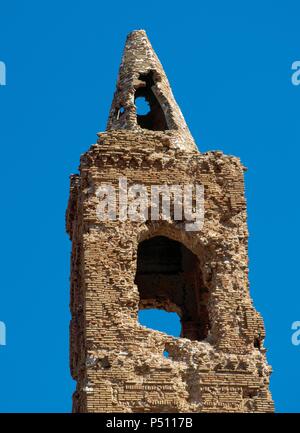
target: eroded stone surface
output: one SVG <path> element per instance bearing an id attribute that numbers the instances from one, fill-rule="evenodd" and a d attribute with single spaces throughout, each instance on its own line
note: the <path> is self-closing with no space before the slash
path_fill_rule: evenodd
<path id="1" fill-rule="evenodd" d="M 249 294 L 246 209 L 243 175 L 244 168 L 238 158 L 224 155 L 220 152 L 199 153 L 175 102 L 163 70 L 143 30 L 129 35 L 120 71 L 118 84 L 106 132 L 100 134 L 97 143 L 81 157 L 80 174 L 71 176 L 70 198 L 67 213 L 67 230 L 72 240 L 70 354 L 71 372 L 78 385 L 73 397 L 73 411 L 78 412 L 260 412 L 273 411 L 273 404 L 269 389 L 270 368 L 267 364 L 263 342 L 265 336 L 262 318 L 254 308 Z M 99 185 L 108 183 L 117 187 L 120 175 L 126 177 L 129 184 L 139 183 L 149 187 L 154 184 L 203 184 L 205 192 L 205 217 L 203 230 L 197 232 L 187 232 L 182 221 L 99 221 L 96 210 L 99 200 L 95 194 Z M 160 79 L 156 94 L 160 103 L 167 101 L 163 107 L 169 130 L 150 130 L 138 125 L 134 105 L 134 98 L 139 74 L 146 75 L 150 71 Z M 157 238 L 162 243 L 151 248 L 165 248 L 163 239 L 168 238 L 183 245 L 193 259 L 189 259 L 182 269 L 177 268 L 179 259 L 175 257 L 161 269 L 158 263 L 145 260 L 137 273 L 139 246 L 144 240 Z M 176 338 L 140 325 L 137 318 L 139 309 L 153 306 L 179 312 L 182 320 L 182 338 Z M 129 109 L 121 121 L 117 110 L 121 104 Z M 165 350 L 169 353 L 169 357 L 162 356 Z"/>

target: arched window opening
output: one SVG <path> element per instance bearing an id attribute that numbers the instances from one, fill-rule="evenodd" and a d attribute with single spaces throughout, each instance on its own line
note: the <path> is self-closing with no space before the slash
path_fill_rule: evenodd
<path id="1" fill-rule="evenodd" d="M 168 129 L 166 120 L 165 115 L 153 91 L 153 87 L 155 84 L 153 77 L 153 73 L 152 71 L 147 74 L 142 74 L 139 76 L 140 86 L 136 89 L 135 96 L 135 102 L 137 110 L 137 123 L 144 129 L 159 131 L 163 131 Z M 145 110 L 139 111 L 139 105 L 144 102 L 148 105 L 149 109 L 145 113 Z"/>
<path id="2" fill-rule="evenodd" d="M 198 258 L 187 248 L 179 242 L 163 236 L 157 236 L 139 243 L 137 258 L 137 268 L 135 280 L 139 290 L 140 298 L 140 302 L 139 306 L 140 310 L 151 309 L 158 309 L 176 313 L 180 316 L 181 327 L 180 336 L 186 338 L 193 340 L 202 340 L 206 338 L 210 327 L 207 307 L 208 295 L 208 291 L 204 285 Z M 150 328 L 158 329 L 155 325 L 148 322 L 147 326 Z"/>

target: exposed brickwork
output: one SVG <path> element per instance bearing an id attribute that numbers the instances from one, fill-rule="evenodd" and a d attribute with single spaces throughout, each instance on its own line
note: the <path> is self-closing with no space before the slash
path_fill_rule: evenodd
<path id="1" fill-rule="evenodd" d="M 254 308 L 249 294 L 246 210 L 243 175 L 244 168 L 238 158 L 224 155 L 220 152 L 199 153 L 174 99 L 164 72 L 143 30 L 129 34 L 120 71 L 118 84 L 109 119 L 107 132 L 99 134 L 98 142 L 81 157 L 80 174 L 71 176 L 71 188 L 67 217 L 67 229 L 72 241 L 71 282 L 71 320 L 70 357 L 72 377 L 77 381 L 77 389 L 73 397 L 73 411 L 78 412 L 188 412 L 246 412 L 260 412 L 273 411 L 273 403 L 268 387 L 271 368 L 267 365 L 263 346 L 264 328 L 262 319 Z M 96 211 L 98 200 L 96 190 L 103 182 L 118 186 L 119 176 L 126 176 L 129 184 L 139 183 L 149 187 L 154 184 L 203 184 L 205 189 L 205 217 L 203 230 L 190 233 L 184 229 L 182 221 L 125 222 L 117 221 L 99 222 Z M 164 249 L 164 238 L 180 242 L 187 259 L 182 273 L 163 274 L 163 269 L 149 278 L 142 273 L 146 262 L 137 270 L 139 245 L 146 239 L 158 239 L 158 243 L 151 248 Z M 159 77 L 155 94 L 163 110 L 168 130 L 148 130 L 138 125 L 135 111 L 134 97 L 139 85 L 136 81 L 140 75 L 146 76 L 150 69 L 152 76 Z M 179 312 L 182 318 L 183 338 L 175 338 L 139 325 L 137 317 L 139 309 L 153 306 Z M 176 268 L 178 258 L 174 255 L 172 260 L 164 265 Z M 122 104 L 126 108 L 120 119 L 119 109 Z M 168 359 L 162 355 L 165 349 L 170 353 Z"/>

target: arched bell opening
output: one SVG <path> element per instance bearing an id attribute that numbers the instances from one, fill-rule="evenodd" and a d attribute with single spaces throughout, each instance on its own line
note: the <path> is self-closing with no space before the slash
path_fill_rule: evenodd
<path id="1" fill-rule="evenodd" d="M 153 90 L 155 83 L 154 78 L 153 71 L 151 71 L 147 74 L 141 74 L 139 77 L 139 85 L 135 92 L 135 100 L 137 119 L 137 123 L 141 128 L 156 131 L 164 131 L 169 129 L 167 123 L 165 115 L 163 110 Z"/>
<path id="2" fill-rule="evenodd" d="M 199 261 L 196 255 L 180 242 L 176 241 L 164 236 L 156 236 L 143 241 L 138 245 L 137 260 L 137 267 L 135 279 L 135 283 L 138 287 L 140 297 L 139 306 L 140 310 L 149 309 L 156 310 L 164 310 L 168 312 L 175 312 L 180 316 L 181 326 L 180 337 L 201 341 L 207 337 L 210 326 L 207 306 L 208 298 L 208 289 L 204 286 Z M 153 326 L 147 325 L 153 329 L 157 329 Z"/>

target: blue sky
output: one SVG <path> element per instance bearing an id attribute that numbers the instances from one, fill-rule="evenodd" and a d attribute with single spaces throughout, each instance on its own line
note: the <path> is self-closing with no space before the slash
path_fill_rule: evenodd
<path id="1" fill-rule="evenodd" d="M 7 69 L 7 86 L 0 86 L 1 202 L 1 265 L 0 320 L 5 322 L 7 329 L 7 346 L 0 346 L 0 412 L 67 412 L 71 410 L 71 396 L 74 386 L 68 369 L 69 281 L 70 241 L 65 233 L 64 214 L 68 198 L 69 174 L 76 172 L 80 156 L 96 139 L 96 132 L 104 130 L 115 86 L 118 68 L 127 32 L 144 27 L 162 62 L 184 116 L 201 151 L 221 149 L 224 153 L 239 156 L 248 169 L 246 181 L 250 238 L 249 248 L 251 293 L 256 307 L 264 317 L 267 334 L 268 359 L 275 370 L 270 381 L 277 412 L 300 411 L 299 388 L 300 346 L 291 345 L 291 323 L 300 319 L 299 264 L 299 197 L 298 184 L 300 148 L 300 86 L 291 85 L 291 64 L 300 59 L 300 3 L 296 1 L 203 1 L 101 2 L 95 0 L 83 1 L 6 1 L 0 3 L 0 60 L 5 62 Z"/>

